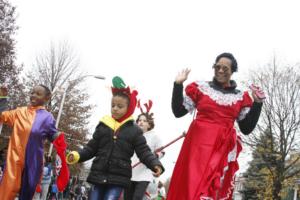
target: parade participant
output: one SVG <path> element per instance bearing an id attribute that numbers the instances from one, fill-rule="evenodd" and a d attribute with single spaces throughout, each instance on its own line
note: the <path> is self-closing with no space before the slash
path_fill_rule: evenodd
<path id="1" fill-rule="evenodd" d="M 171 180 L 167 200 L 205 200 L 232 199 L 234 176 L 238 168 L 237 158 L 242 148 L 241 141 L 234 128 L 234 122 L 237 121 L 240 129 L 243 134 L 250 134 L 255 127 L 259 118 L 262 106 L 262 99 L 258 98 L 258 93 L 263 94 L 261 90 L 252 92 L 253 101 L 247 92 L 243 92 L 236 89 L 236 82 L 231 79 L 232 74 L 237 71 L 238 66 L 235 57 L 230 53 L 222 53 L 217 57 L 213 66 L 214 72 L 214 77 L 212 81 L 208 82 L 204 82 L 198 81 L 188 84 L 185 89 L 186 96 L 183 95 L 183 83 L 188 77 L 190 70 L 186 69 L 182 70 L 176 77 L 173 90 L 172 101 L 172 111 L 176 117 L 181 117 L 188 113 L 197 110 L 195 118 L 191 123 L 175 166 Z"/>
<path id="2" fill-rule="evenodd" d="M 43 174 L 41 182 L 42 191 L 41 194 L 41 200 L 47 200 L 47 196 L 53 173 L 52 164 L 52 160 L 50 156 L 45 155 L 45 163 L 43 169 Z"/>
<path id="3" fill-rule="evenodd" d="M 166 196 L 166 193 L 164 185 L 160 180 L 158 183 L 158 186 L 157 191 L 158 189 L 157 193 L 158 191 L 157 200 L 165 200 Z"/>
<path id="4" fill-rule="evenodd" d="M 132 174 L 131 183 L 130 187 L 125 190 L 124 195 L 124 200 L 142 200 L 148 185 L 153 179 L 153 176 L 151 172 L 145 165 L 141 163 L 141 164 L 134 166 L 132 170 Z M 140 108 L 141 112 L 138 116 L 136 122 L 139 127 L 143 130 L 143 134 L 146 139 L 147 143 L 153 153 L 157 149 L 158 149 L 162 146 L 162 142 L 160 138 L 153 130 L 155 124 L 154 123 L 153 113 L 150 113 L 150 108 L 151 110 L 153 102 L 149 99 L 148 103 L 149 104 L 145 103 L 146 112 L 144 112 L 140 104 L 140 100 L 138 103 L 138 108 Z M 139 162 L 139 160 L 135 154 L 132 159 L 132 163 L 135 164 Z M 156 153 L 157 157 L 160 158 L 164 155 L 164 151 Z"/>
<path id="5" fill-rule="evenodd" d="M 131 165 L 131 158 L 135 151 L 142 162 L 153 171 L 155 176 L 159 176 L 163 171 L 163 167 L 154 154 L 153 154 L 148 146 L 140 128 L 135 124 L 132 115 L 134 112 L 136 105 L 136 99 L 137 91 L 131 91 L 119 77 L 114 77 L 112 91 L 113 95 L 111 103 L 111 116 L 106 116 L 102 118 L 97 126 L 92 138 L 83 149 L 78 152 L 74 151 L 67 155 L 67 161 L 71 164 L 88 160 L 94 158 L 87 181 L 92 184 L 89 196 L 89 200 L 117 200 L 124 188 L 129 186 L 132 172 Z"/>
<path id="6" fill-rule="evenodd" d="M 52 142 L 57 150 L 57 153 L 65 159 L 63 151 L 66 147 L 64 140 L 64 135 L 57 131 L 55 125 L 55 121 L 51 113 L 46 110 L 44 106 L 51 96 L 50 90 L 45 85 L 38 85 L 32 88 L 30 96 L 30 105 L 25 107 L 20 107 L 13 110 L 4 111 L 7 107 L 8 100 L 7 95 L 7 88 L 2 87 L 0 95 L 0 122 L 9 125 L 13 130 L 9 142 L 7 153 L 5 170 L 0 185 L 0 199 L 13 200 L 19 193 L 19 200 L 30 200 L 32 199 L 43 172 L 44 139 L 47 139 Z M 57 183 L 62 191 L 63 190 L 68 180 L 69 173 L 66 164 L 62 173 Z"/>

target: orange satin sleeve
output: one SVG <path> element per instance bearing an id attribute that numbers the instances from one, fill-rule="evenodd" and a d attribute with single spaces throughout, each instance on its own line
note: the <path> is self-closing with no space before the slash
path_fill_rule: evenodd
<path id="1" fill-rule="evenodd" d="M 11 127 L 13 126 L 15 119 L 15 115 L 17 111 L 17 109 L 13 110 L 11 110 L 2 112 L 0 116 L 0 122 L 6 124 Z"/>
<path id="2" fill-rule="evenodd" d="M 19 191 L 21 187 L 21 182 L 22 174 L 24 167 L 25 156 L 26 150 L 26 146 L 31 132 L 32 124 L 35 118 L 35 110 L 27 107 L 22 107 L 15 110 L 2 112 L 1 118 L 3 121 L 5 123 L 13 126 L 13 130 L 10 137 L 7 154 L 6 167 L 0 185 L 0 200 L 13 200 Z"/>

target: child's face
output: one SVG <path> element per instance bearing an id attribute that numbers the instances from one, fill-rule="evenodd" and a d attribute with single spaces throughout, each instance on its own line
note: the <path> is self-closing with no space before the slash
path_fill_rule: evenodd
<path id="1" fill-rule="evenodd" d="M 30 104 L 33 106 L 41 106 L 45 104 L 49 98 L 48 94 L 47 96 L 46 93 L 46 89 L 41 86 L 35 86 L 32 90 L 30 94 Z"/>
<path id="2" fill-rule="evenodd" d="M 148 121 L 145 115 L 140 115 L 137 122 L 138 126 L 142 129 L 144 133 L 148 131 L 150 128 L 149 122 Z"/>
<path id="3" fill-rule="evenodd" d="M 117 120 L 124 116 L 127 112 L 129 102 L 127 101 L 129 100 L 124 97 L 118 96 L 114 96 L 113 98 L 112 96 L 111 109 L 111 113 L 113 118 Z"/>

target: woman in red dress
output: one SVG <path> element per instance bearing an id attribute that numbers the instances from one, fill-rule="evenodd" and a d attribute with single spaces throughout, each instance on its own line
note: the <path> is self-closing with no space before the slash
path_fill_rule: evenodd
<path id="1" fill-rule="evenodd" d="M 167 197 L 167 200 L 219 200 L 232 199 L 234 176 L 238 168 L 237 158 L 242 148 L 241 141 L 234 128 L 234 122 L 237 121 L 240 129 L 243 134 L 250 134 L 256 125 L 261 111 L 262 101 L 253 90 L 252 94 L 253 100 L 249 96 L 248 92 L 244 92 L 237 90 L 235 81 L 231 80 L 231 75 L 237 71 L 237 63 L 233 55 L 229 53 L 223 53 L 218 56 L 213 67 L 215 72 L 213 80 L 209 82 L 193 82 L 186 86 L 185 91 L 186 95 L 183 95 L 183 83 L 188 77 L 190 70 L 186 69 L 182 70 L 176 77 L 173 90 L 172 101 L 172 111 L 176 117 L 181 117 L 189 112 L 191 113 L 196 109 L 197 111 L 195 119 L 191 123 L 174 169 Z"/>

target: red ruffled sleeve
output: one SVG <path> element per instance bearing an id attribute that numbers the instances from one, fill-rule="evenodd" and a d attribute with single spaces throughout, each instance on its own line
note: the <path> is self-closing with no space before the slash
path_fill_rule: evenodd
<path id="1" fill-rule="evenodd" d="M 186 95 L 191 98 L 194 103 L 197 104 L 197 103 L 202 95 L 202 94 L 199 89 L 198 87 L 199 87 L 197 83 L 195 82 L 194 82 L 190 83 L 190 84 L 186 86 L 185 91 Z"/>

